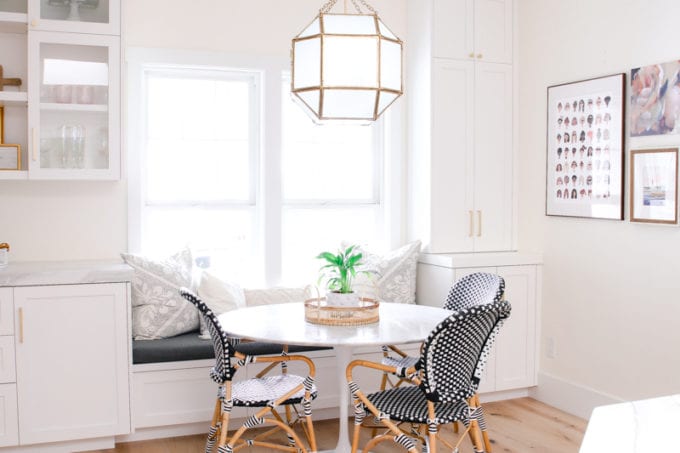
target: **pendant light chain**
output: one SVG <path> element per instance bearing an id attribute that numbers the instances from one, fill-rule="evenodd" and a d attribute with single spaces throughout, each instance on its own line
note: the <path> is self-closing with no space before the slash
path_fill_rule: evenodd
<path id="1" fill-rule="evenodd" d="M 337 2 L 337 0 L 329 0 L 328 2 L 321 7 L 320 12 L 325 14 L 330 12 L 330 11 Z"/>
<path id="2" fill-rule="evenodd" d="M 377 11 L 370 5 L 364 0 L 351 0 L 354 7 L 359 14 L 363 13 L 361 6 L 365 7 L 370 13 L 377 15 Z M 326 14 L 330 12 L 337 2 L 339 0 L 330 0 L 323 5 L 319 11 L 324 14 Z"/>

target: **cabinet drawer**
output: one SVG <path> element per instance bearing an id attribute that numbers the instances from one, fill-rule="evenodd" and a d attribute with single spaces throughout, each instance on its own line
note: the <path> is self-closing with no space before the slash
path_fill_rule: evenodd
<path id="1" fill-rule="evenodd" d="M 12 288 L 0 288 L 0 335 L 14 335 L 13 303 L 13 293 Z"/>
<path id="2" fill-rule="evenodd" d="M 18 445 L 18 426 L 17 403 L 16 384 L 2 384 L 0 387 L 0 447 L 10 446 L 14 446 Z"/>
<path id="3" fill-rule="evenodd" d="M 0 336 L 0 384 L 16 382 L 14 345 L 14 336 Z"/>

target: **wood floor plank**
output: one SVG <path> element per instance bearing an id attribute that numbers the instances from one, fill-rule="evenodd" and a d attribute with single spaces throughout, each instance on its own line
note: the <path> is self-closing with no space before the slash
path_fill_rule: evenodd
<path id="1" fill-rule="evenodd" d="M 586 421 L 529 398 L 516 399 L 483 404 L 494 453 L 577 453 L 586 428 Z M 99 450 L 89 453 L 201 453 L 204 448 L 204 435 L 198 435 L 118 444 L 115 449 Z M 327 420 L 315 423 L 319 451 L 334 448 L 338 431 L 337 420 Z M 405 450 L 392 443 L 384 443 L 375 449 L 375 453 L 401 452 Z M 451 442 L 457 438 L 450 427 L 445 427 L 442 436 Z M 471 444 L 467 438 L 462 443 L 461 453 L 472 452 Z M 256 453 L 264 453 L 269 450 L 258 448 L 252 448 L 247 452 Z M 369 430 L 363 430 L 362 443 L 368 438 Z M 350 421 L 350 430 L 354 427 Z"/>

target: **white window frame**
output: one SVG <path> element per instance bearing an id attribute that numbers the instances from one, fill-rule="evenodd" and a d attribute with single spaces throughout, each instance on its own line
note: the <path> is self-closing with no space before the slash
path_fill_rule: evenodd
<path id="1" fill-rule="evenodd" d="M 263 286 L 279 286 L 281 277 L 282 211 L 287 206 L 318 208 L 347 205 L 355 206 L 361 203 L 322 201 L 299 201 L 283 203 L 282 194 L 281 166 L 282 150 L 282 75 L 290 69 L 290 61 L 285 58 L 235 55 L 214 52 L 136 48 L 127 48 L 125 54 L 127 69 L 125 107 L 126 116 L 123 141 L 126 145 L 124 156 L 123 176 L 128 182 L 128 251 L 134 253 L 141 252 L 144 225 L 143 218 L 145 161 L 143 141 L 146 126 L 145 119 L 146 105 L 136 100 L 146 100 L 144 88 L 145 72 L 154 68 L 193 67 L 209 70 L 214 69 L 243 70 L 260 74 L 259 110 L 260 114 L 259 135 L 256 141 L 260 149 L 255 153 L 254 198 L 256 213 L 256 232 L 261 241 L 257 258 L 263 267 Z M 376 171 L 383 171 L 376 179 L 378 201 L 381 205 L 382 229 L 386 237 L 385 248 L 394 248 L 405 241 L 404 203 L 406 187 L 405 157 L 404 114 L 400 100 L 383 115 L 381 131 L 375 135 L 384 152 L 379 153 Z M 373 204 L 373 199 L 362 202 Z"/>

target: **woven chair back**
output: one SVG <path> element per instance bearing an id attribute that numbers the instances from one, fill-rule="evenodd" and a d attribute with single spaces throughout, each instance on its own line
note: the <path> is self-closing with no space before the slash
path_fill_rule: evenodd
<path id="1" fill-rule="evenodd" d="M 450 290 L 444 303 L 443 308 L 453 311 L 456 311 L 478 305 L 488 304 L 499 301 L 504 297 L 505 283 L 503 278 L 495 274 L 478 272 L 466 276 L 457 281 Z"/>
<path id="2" fill-rule="evenodd" d="M 211 376 L 214 381 L 221 383 L 232 380 L 234 370 L 231 365 L 231 358 L 234 353 L 233 347 L 228 337 L 222 328 L 217 317 L 213 312 L 199 297 L 189 290 L 185 288 L 180 288 L 180 295 L 195 306 L 208 329 L 213 345 L 216 361 L 215 366 L 211 371 Z"/>
<path id="3" fill-rule="evenodd" d="M 480 305 L 457 311 L 439 324 L 430 334 L 425 342 L 420 359 L 424 370 L 422 388 L 428 400 L 438 402 L 454 402 L 469 398 L 476 393 L 484 366 L 490 352 L 493 340 L 503 322 L 510 315 L 511 307 L 507 301 L 500 301 L 489 304 Z"/>

